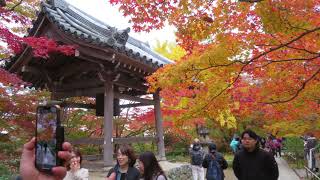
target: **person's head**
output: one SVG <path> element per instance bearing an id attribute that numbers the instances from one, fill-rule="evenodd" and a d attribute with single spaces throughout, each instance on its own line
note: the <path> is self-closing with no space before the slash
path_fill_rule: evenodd
<path id="1" fill-rule="evenodd" d="M 208 149 L 209 153 L 214 154 L 217 150 L 216 144 L 212 143 L 210 143 L 208 147 Z"/>
<path id="2" fill-rule="evenodd" d="M 242 133 L 241 137 L 241 141 L 244 148 L 249 151 L 252 151 L 258 147 L 258 142 L 257 144 L 259 137 L 254 131 L 250 130 L 246 130 Z"/>
<path id="3" fill-rule="evenodd" d="M 82 156 L 79 149 L 73 149 L 71 152 L 71 157 L 70 161 L 66 162 L 66 166 L 67 170 L 70 170 L 70 165 L 73 164 L 79 163 L 80 167 L 81 167 L 82 160 Z"/>
<path id="4" fill-rule="evenodd" d="M 164 173 L 157 160 L 154 154 L 155 153 L 149 152 L 145 152 L 141 154 L 140 155 L 138 159 L 139 170 L 140 172 L 143 176 L 145 180 L 152 180 L 153 176 L 160 175 L 160 174 L 164 175 Z"/>
<path id="5" fill-rule="evenodd" d="M 72 151 L 72 155 L 75 157 L 76 157 L 77 160 L 80 164 L 81 166 L 82 160 L 82 156 L 79 149 L 75 149 Z"/>
<path id="6" fill-rule="evenodd" d="M 117 152 L 117 162 L 118 162 L 120 166 L 126 166 L 133 167 L 136 161 L 136 157 L 134 152 L 131 146 L 127 145 L 123 145 L 121 146 L 120 146 Z"/>

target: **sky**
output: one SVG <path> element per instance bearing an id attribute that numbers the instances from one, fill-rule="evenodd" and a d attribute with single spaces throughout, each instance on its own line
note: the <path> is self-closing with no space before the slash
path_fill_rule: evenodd
<path id="1" fill-rule="evenodd" d="M 129 19 L 122 16 L 121 12 L 119 12 L 117 7 L 110 5 L 108 0 L 65 0 L 72 5 L 100 20 L 111 26 L 113 26 L 119 29 L 124 29 L 133 26 L 128 23 Z M 133 37 L 145 42 L 147 42 L 154 47 L 158 39 L 161 42 L 167 41 L 174 42 L 175 38 L 174 32 L 175 28 L 172 26 L 167 25 L 167 26 L 160 30 L 155 30 L 148 33 L 143 32 L 139 33 L 133 32 L 132 27 L 129 34 Z"/>

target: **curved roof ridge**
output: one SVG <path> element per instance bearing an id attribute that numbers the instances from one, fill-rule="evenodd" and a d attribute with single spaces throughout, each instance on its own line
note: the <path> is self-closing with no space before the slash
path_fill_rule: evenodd
<path id="1" fill-rule="evenodd" d="M 43 9 L 47 10 L 47 14 L 52 17 L 54 21 L 66 31 L 75 32 L 76 36 L 81 36 L 91 38 L 98 44 L 106 44 L 112 47 L 116 47 L 120 48 L 122 47 L 130 49 L 136 52 L 133 52 L 138 55 L 137 58 L 143 58 L 144 56 L 152 62 L 159 66 L 166 64 L 175 63 L 158 53 L 152 50 L 149 44 L 140 40 L 136 39 L 129 35 L 130 28 L 120 30 L 105 23 L 92 16 L 63 0 L 50 0 L 47 5 L 44 2 Z M 67 25 L 70 24 L 70 27 Z"/>

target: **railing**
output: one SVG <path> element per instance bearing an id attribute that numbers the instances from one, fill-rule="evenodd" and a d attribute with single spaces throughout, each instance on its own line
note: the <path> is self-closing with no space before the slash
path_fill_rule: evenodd
<path id="1" fill-rule="evenodd" d="M 320 152 L 319 148 L 317 149 L 313 149 L 308 153 L 305 152 L 303 147 L 302 140 L 295 138 L 294 140 L 293 138 L 288 141 L 286 145 L 287 145 L 283 151 L 287 157 L 287 161 L 298 176 L 307 180 L 320 180 L 318 167 L 319 168 L 320 166 Z"/>
<path id="2" fill-rule="evenodd" d="M 320 151 L 319 153 L 319 149 L 313 148 L 311 149 L 310 150 L 307 159 L 307 166 L 303 167 L 306 169 L 306 175 L 308 179 L 309 177 L 309 176 L 313 179 L 315 179 L 320 180 L 319 174 L 316 174 L 316 172 L 319 172 L 319 167 L 318 165 L 320 160 L 319 157 Z"/>
<path id="3" fill-rule="evenodd" d="M 320 180 L 320 177 L 312 171 L 312 170 L 305 166 L 306 167 L 304 167 L 306 171 L 306 176 L 308 180 L 309 178 L 310 175 L 310 178 Z"/>

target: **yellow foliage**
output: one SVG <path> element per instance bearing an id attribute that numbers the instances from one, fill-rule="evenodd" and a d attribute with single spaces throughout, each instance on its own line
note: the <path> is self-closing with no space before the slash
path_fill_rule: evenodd
<path id="1" fill-rule="evenodd" d="M 226 127 L 225 126 L 229 129 L 238 127 L 237 126 L 237 122 L 236 118 L 232 115 L 231 111 L 229 109 L 227 110 L 221 111 L 220 113 L 216 119 L 220 124 L 222 127 Z"/>
<path id="2" fill-rule="evenodd" d="M 186 51 L 181 47 L 172 42 L 164 41 L 166 42 L 161 42 L 157 40 L 157 43 L 155 47 L 153 48 L 154 50 L 162 55 L 167 58 L 174 61 L 178 61 L 183 57 L 186 55 Z"/>

